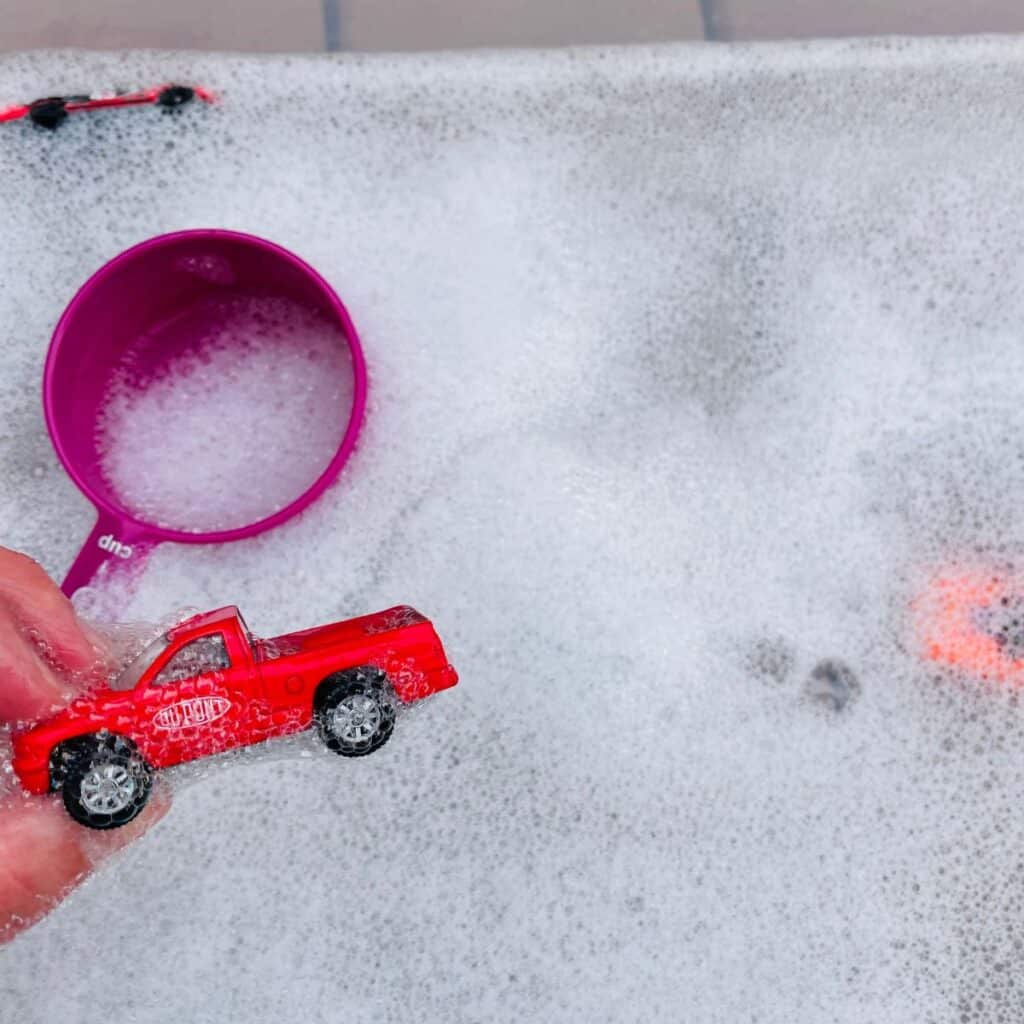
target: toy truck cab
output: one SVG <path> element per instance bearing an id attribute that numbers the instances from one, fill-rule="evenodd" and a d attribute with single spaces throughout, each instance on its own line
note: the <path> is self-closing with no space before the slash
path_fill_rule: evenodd
<path id="1" fill-rule="evenodd" d="M 363 756 L 381 747 L 392 735 L 397 707 L 456 684 L 457 677 L 430 622 L 408 606 L 262 641 L 250 634 L 237 608 L 230 606 L 188 619 L 152 642 L 106 684 L 82 696 L 53 717 L 15 735 L 14 768 L 25 789 L 38 793 L 60 789 L 70 816 L 93 828 L 109 828 L 124 824 L 139 813 L 148 798 L 153 771 L 315 726 L 327 748 L 346 756 Z"/>
<path id="2" fill-rule="evenodd" d="M 251 706 L 260 696 L 251 637 L 236 607 L 228 607 L 189 619 L 153 642 L 111 681 L 110 691 L 131 693 L 130 736 L 148 764 L 159 769 L 255 741 L 250 729 Z"/>
<path id="3" fill-rule="evenodd" d="M 253 640 L 237 608 L 229 607 L 188 619 L 153 641 L 125 666 L 109 683 L 112 690 L 134 690 L 143 683 L 152 684 L 160 676 L 164 682 L 228 668 L 232 665 L 251 660 L 251 647 Z"/>

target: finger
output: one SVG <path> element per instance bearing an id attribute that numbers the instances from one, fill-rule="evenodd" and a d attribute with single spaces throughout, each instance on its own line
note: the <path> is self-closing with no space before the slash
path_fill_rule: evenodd
<path id="1" fill-rule="evenodd" d="M 18 626 L 0 613 L 0 721 L 11 723 L 31 722 L 53 712 L 68 702 L 75 693 L 75 688 L 71 683 L 64 681 L 40 658 Z"/>
<path id="2" fill-rule="evenodd" d="M 39 638 L 59 665 L 73 672 L 83 671 L 93 667 L 105 657 L 105 650 L 98 636 L 86 630 L 78 619 L 70 602 L 36 562 L 28 556 L 0 547 L 0 599 L 7 605 L 22 628 Z"/>
<path id="3" fill-rule="evenodd" d="M 113 854 L 138 839 L 167 814 L 171 806 L 171 791 L 164 779 L 156 778 L 146 806 L 139 816 L 124 826 L 107 830 L 96 830 L 78 826 L 77 831 L 82 848 L 94 870 Z M 66 815 L 62 807 L 60 812 Z"/>
<path id="4" fill-rule="evenodd" d="M 17 796 L 0 805 L 0 943 L 6 942 L 44 916 L 111 854 L 138 838 L 168 811 L 170 803 L 167 793 L 154 791 L 152 798 L 138 818 L 123 827 L 102 832 L 88 829 L 74 822 L 66 813 L 59 800 L 52 797 L 25 798 Z"/>

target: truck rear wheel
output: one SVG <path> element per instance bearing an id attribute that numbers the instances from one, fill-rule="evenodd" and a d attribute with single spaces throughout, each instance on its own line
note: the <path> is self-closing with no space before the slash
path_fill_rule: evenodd
<path id="1" fill-rule="evenodd" d="M 378 750 L 390 737 L 395 725 L 396 707 L 385 674 L 373 668 L 342 673 L 324 680 L 318 691 L 314 716 L 321 739 L 328 748 L 341 755 L 351 757 L 364 756 Z"/>
<path id="2" fill-rule="evenodd" d="M 128 740 L 112 735 L 83 737 L 64 754 L 65 766 L 61 788 L 65 809 L 75 821 L 93 829 L 108 829 L 125 825 L 136 817 L 146 805 L 152 785 L 152 771 Z"/>

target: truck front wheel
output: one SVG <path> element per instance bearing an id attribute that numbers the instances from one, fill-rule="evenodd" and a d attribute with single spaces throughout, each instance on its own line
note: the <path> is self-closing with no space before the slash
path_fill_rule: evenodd
<path id="1" fill-rule="evenodd" d="M 380 748 L 391 736 L 395 723 L 396 707 L 384 674 L 373 668 L 342 673 L 325 679 L 318 690 L 314 717 L 322 740 L 328 748 L 341 755 L 351 757 L 364 756 Z"/>
<path id="2" fill-rule="evenodd" d="M 152 771 L 128 740 L 111 734 L 82 737 L 68 752 L 61 788 L 65 808 L 72 818 L 85 826 L 96 829 L 108 829 L 125 825 L 136 817 L 146 805 L 152 785 Z"/>

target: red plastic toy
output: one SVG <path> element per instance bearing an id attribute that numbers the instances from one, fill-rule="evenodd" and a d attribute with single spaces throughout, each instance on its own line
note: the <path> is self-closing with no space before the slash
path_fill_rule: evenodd
<path id="1" fill-rule="evenodd" d="M 980 679 L 1019 686 L 1024 684 L 1024 580 L 1019 573 L 1000 571 L 957 571 L 938 576 L 913 604 L 919 640 L 925 657 Z"/>
<path id="2" fill-rule="evenodd" d="M 49 719 L 13 735 L 14 769 L 26 791 L 39 794 L 60 790 L 68 813 L 79 823 L 102 830 L 126 824 L 140 812 L 148 799 L 154 770 L 304 730 L 314 723 L 326 747 L 344 756 L 364 756 L 381 747 L 392 734 L 397 707 L 455 685 L 458 678 L 430 621 L 406 605 L 372 615 L 266 640 L 251 636 L 235 606 L 190 618 L 153 642 L 106 685 L 91 691 Z"/>
<path id="3" fill-rule="evenodd" d="M 59 97 L 48 97 L 0 110 L 0 122 L 18 120 L 27 117 L 40 127 L 56 129 L 70 113 L 107 108 L 153 104 L 168 109 L 178 108 L 196 98 L 208 103 L 213 102 L 214 96 L 209 90 L 197 87 L 168 84 L 137 92 L 100 96 L 79 95 Z"/>

